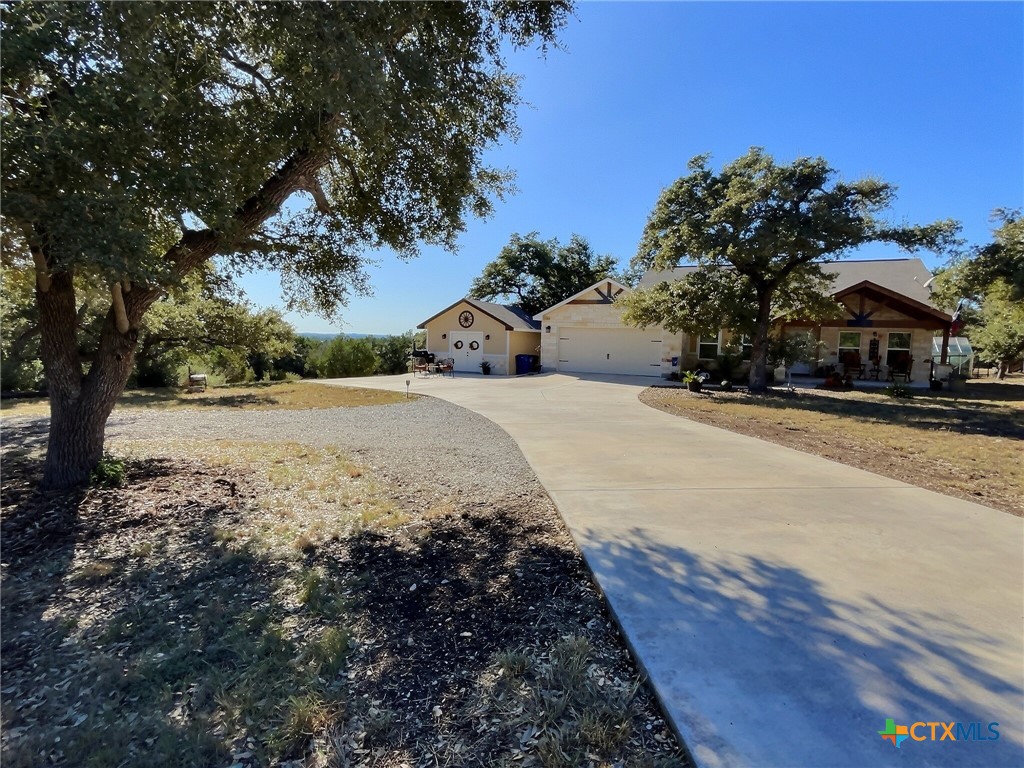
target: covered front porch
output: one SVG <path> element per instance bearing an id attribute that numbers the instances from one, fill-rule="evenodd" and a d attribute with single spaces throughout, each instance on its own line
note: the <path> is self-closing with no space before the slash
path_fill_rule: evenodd
<path id="1" fill-rule="evenodd" d="M 834 295 L 845 311 L 844 316 L 822 321 L 783 319 L 780 324 L 782 333 L 810 332 L 820 344 L 819 359 L 792 367 L 791 373 L 816 378 L 820 384 L 829 373 L 837 373 L 862 385 L 885 386 L 896 381 L 913 386 L 927 386 L 934 374 L 933 355 L 936 337 L 941 337 L 938 364 L 947 364 L 952 317 L 937 309 L 869 281 L 863 281 Z"/>

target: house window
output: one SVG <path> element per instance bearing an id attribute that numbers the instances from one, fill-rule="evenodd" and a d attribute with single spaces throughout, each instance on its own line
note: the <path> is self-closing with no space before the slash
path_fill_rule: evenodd
<path id="1" fill-rule="evenodd" d="M 742 334 L 740 337 L 741 360 L 750 360 L 752 356 L 752 348 L 753 344 L 752 337 L 748 334 Z"/>
<path id="2" fill-rule="evenodd" d="M 719 349 L 720 333 L 714 336 L 700 335 L 698 341 L 698 358 L 704 360 L 715 360 L 719 355 Z"/>
<path id="3" fill-rule="evenodd" d="M 859 357 L 861 346 L 861 332 L 839 332 L 838 356 L 841 361 L 846 353 L 856 353 Z"/>
<path id="4" fill-rule="evenodd" d="M 909 360 L 910 356 L 912 334 L 908 332 L 893 332 L 888 334 L 888 340 L 886 358 L 886 365 L 891 366 L 896 362 Z"/>

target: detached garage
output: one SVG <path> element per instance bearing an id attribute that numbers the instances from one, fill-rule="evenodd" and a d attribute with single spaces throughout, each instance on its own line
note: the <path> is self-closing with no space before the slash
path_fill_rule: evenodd
<path id="1" fill-rule="evenodd" d="M 662 372 L 662 332 L 661 328 L 637 329 L 624 326 L 621 319 L 621 309 L 615 305 L 615 299 L 630 289 L 616 281 L 605 279 L 535 316 L 541 325 L 541 361 L 544 370 L 572 373 L 620 374 L 646 376 L 660 376 Z"/>
<path id="2" fill-rule="evenodd" d="M 539 323 L 517 308 L 465 297 L 421 323 L 418 328 L 426 330 L 426 349 L 439 359 L 453 358 L 455 372 L 481 373 L 481 363 L 488 362 L 494 374 L 501 375 L 515 372 L 516 355 L 536 355 L 540 342 Z"/>

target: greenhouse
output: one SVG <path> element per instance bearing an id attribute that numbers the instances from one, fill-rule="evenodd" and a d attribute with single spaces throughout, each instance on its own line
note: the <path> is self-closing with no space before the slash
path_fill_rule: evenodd
<path id="1" fill-rule="evenodd" d="M 974 361 L 974 352 L 967 337 L 950 337 L 948 344 L 947 364 L 960 375 L 967 376 L 971 374 Z M 942 344 L 942 336 L 935 336 L 933 340 L 933 361 L 937 363 L 941 360 Z"/>

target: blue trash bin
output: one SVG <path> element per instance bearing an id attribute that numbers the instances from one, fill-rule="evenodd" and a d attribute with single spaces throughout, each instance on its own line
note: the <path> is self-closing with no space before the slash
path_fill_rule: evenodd
<path id="1" fill-rule="evenodd" d="M 532 363 L 532 356 L 527 354 L 520 354 L 515 356 L 515 371 L 516 375 L 522 375 L 530 372 Z"/>

